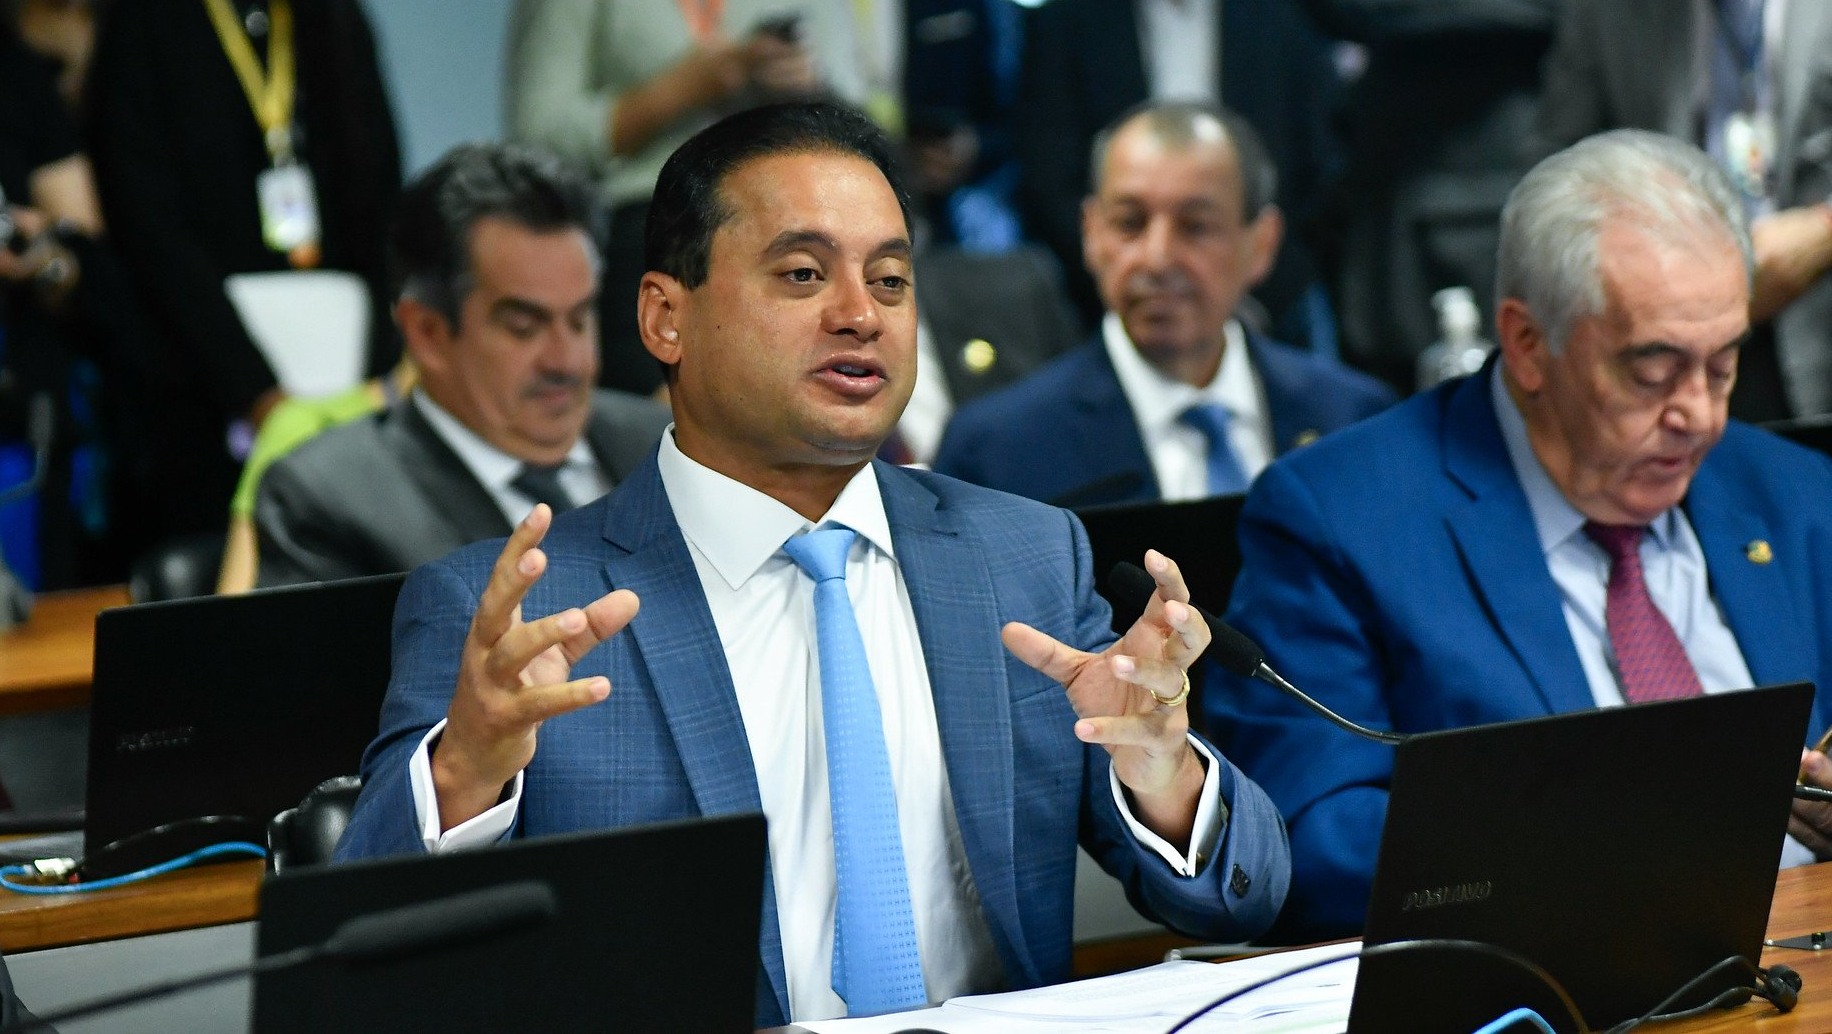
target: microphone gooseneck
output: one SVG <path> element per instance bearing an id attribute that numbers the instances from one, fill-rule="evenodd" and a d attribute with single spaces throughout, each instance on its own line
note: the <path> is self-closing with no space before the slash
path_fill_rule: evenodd
<path id="1" fill-rule="evenodd" d="M 1255 678 L 1278 689 L 1345 731 L 1364 738 L 1391 745 L 1405 742 L 1407 734 L 1368 728 L 1340 715 L 1291 684 L 1265 663 L 1264 652 L 1257 644 L 1210 612 L 1192 602 L 1191 606 L 1207 622 L 1212 634 L 1211 649 L 1213 658 L 1225 670 L 1238 676 Z M 1115 564 L 1108 578 L 1108 588 L 1118 600 L 1143 609 L 1156 589 L 1156 582 L 1140 566 L 1127 562 Z"/>
<path id="2" fill-rule="evenodd" d="M 57 1023 L 163 997 L 247 975 L 262 975 L 325 959 L 352 968 L 446 949 L 538 926 L 557 912 L 556 896 L 547 882 L 524 880 L 357 916 L 345 921 L 322 943 L 305 945 L 270 956 L 177 979 L 162 981 L 83 1002 L 44 1015 L 21 1019 L 0 1029 L 0 1034 L 46 1029 Z"/>

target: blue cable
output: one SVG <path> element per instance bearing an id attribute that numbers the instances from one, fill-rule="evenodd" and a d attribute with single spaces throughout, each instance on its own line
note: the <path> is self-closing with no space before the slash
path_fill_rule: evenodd
<path id="1" fill-rule="evenodd" d="M 267 852 L 262 846 L 247 841 L 234 841 L 210 845 L 174 859 L 134 872 L 115 877 L 74 884 L 47 884 L 16 883 L 10 878 L 33 873 L 33 865 L 27 864 L 0 867 L 0 887 L 19 893 L 43 895 L 70 894 L 106 889 L 140 881 L 186 867 L 206 859 L 227 855 L 250 855 L 256 857 L 265 857 Z"/>
<path id="2" fill-rule="evenodd" d="M 1529 1022 L 1538 1030 L 1546 1034 L 1556 1034 L 1556 1032 L 1541 1015 L 1534 1010 L 1522 1007 L 1511 1011 L 1478 1029 L 1474 1034 L 1500 1034 L 1514 1025 L 1524 1020 Z"/>

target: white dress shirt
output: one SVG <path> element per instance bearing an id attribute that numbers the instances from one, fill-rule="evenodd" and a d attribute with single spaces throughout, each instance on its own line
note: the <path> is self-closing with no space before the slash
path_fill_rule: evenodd
<path id="1" fill-rule="evenodd" d="M 1194 100 L 1219 101 L 1220 63 L 1220 24 L 1216 0 L 1135 0 L 1143 63 L 1153 100 Z"/>
<path id="2" fill-rule="evenodd" d="M 792 1021 L 844 1016 L 844 1004 L 831 989 L 835 875 L 812 583 L 780 549 L 788 537 L 827 524 L 842 524 L 860 533 L 847 562 L 846 579 L 880 703 L 898 808 L 920 956 L 930 1000 L 999 988 L 1004 974 L 981 912 L 956 820 L 919 633 L 872 467 L 860 470 L 817 526 L 764 494 L 701 465 L 679 451 L 670 428 L 663 436 L 658 459 L 662 481 L 689 549 L 724 650 L 748 738 L 765 816 Z M 507 801 L 441 835 L 427 749 L 443 727 L 443 721 L 426 735 L 409 768 L 425 846 L 437 852 L 493 841 L 511 829 L 522 786 L 519 774 Z M 1191 850 L 1180 853 L 1133 819 L 1115 778 L 1109 784 L 1135 834 L 1184 876 L 1197 871 L 1197 859 L 1212 856 L 1225 822 L 1216 762 L 1203 750 L 1208 772 Z"/>
<path id="3" fill-rule="evenodd" d="M 1621 706 L 1625 703 L 1608 636 L 1605 614 L 1611 561 L 1606 553 L 1582 531 L 1587 519 L 1568 502 L 1531 449 L 1524 417 L 1507 392 L 1498 362 L 1491 372 L 1491 396 L 1515 474 L 1526 495 L 1547 566 L 1561 596 L 1565 621 L 1597 707 Z M 1639 545 L 1645 583 L 1652 601 L 1679 638 L 1706 694 L 1751 688 L 1754 682 L 1740 648 L 1711 592 L 1703 549 L 1683 509 L 1674 506 L 1654 519 Z M 1816 861 L 1808 849 L 1789 837 L 1783 852 L 1784 867 Z"/>
<path id="4" fill-rule="evenodd" d="M 538 502 L 510 486 L 522 469 L 523 461 L 504 452 L 482 438 L 435 402 L 417 387 L 409 398 L 440 438 L 449 446 L 477 481 L 489 494 L 511 527 L 517 525 Z M 559 481 L 575 505 L 582 505 L 609 491 L 611 484 L 582 435 L 570 449 L 558 473 Z"/>
<path id="5" fill-rule="evenodd" d="M 1225 324 L 1225 345 L 1220 368 L 1207 387 L 1196 388 L 1167 376 L 1152 366 L 1137 352 L 1117 314 L 1107 313 L 1102 322 L 1102 340 L 1139 429 L 1164 501 L 1197 499 L 1208 495 L 1207 437 L 1178 418 L 1197 403 L 1220 403 L 1230 411 L 1229 441 L 1249 482 L 1271 461 L 1274 452 L 1267 401 L 1246 349 L 1244 333 L 1236 320 Z"/>

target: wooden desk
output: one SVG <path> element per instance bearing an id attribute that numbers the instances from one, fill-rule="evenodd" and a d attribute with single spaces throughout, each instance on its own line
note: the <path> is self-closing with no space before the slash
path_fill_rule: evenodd
<path id="1" fill-rule="evenodd" d="M 249 920 L 255 917 L 264 862 L 254 858 L 194 867 L 121 887 L 72 895 L 26 895 L 0 889 L 0 950 L 6 954 Z"/>
<path id="2" fill-rule="evenodd" d="M 1659 1031 L 1696 1032 L 1757 1031 L 1767 1034 L 1823 1034 L 1832 1030 L 1832 950 L 1816 951 L 1770 947 L 1763 952 L 1761 965 L 1784 964 L 1798 971 L 1804 980 L 1798 1007 L 1788 1014 L 1779 1014 L 1772 1006 L 1759 1000 L 1714 1016 L 1681 1023 L 1659 1025 Z M 1768 938 L 1776 939 L 1832 930 L 1832 862 L 1781 871 L 1768 924 Z"/>
<path id="3" fill-rule="evenodd" d="M 1757 1000 L 1716 1015 L 1682 1023 L 1665 1023 L 1646 1029 L 1667 1034 L 1699 1034 L 1705 1032 L 1755 1031 L 1764 1034 L 1824 1034 L 1832 1030 L 1832 950 L 1815 952 L 1782 948 L 1767 948 L 1762 955 L 1761 965 L 1785 964 L 1801 974 L 1804 984 L 1798 1005 L 1791 1013 L 1781 1014 L 1765 1001 Z M 1768 938 L 1776 939 L 1832 929 L 1832 862 L 1782 871 L 1779 875 L 1768 924 Z M 765 1029 L 758 1034 L 806 1034 L 806 1028 L 791 1026 Z M 1139 966 L 1159 961 L 1155 958 L 1135 960 Z"/>
<path id="4" fill-rule="evenodd" d="M 38 595 L 30 620 L 0 635 L 0 716 L 81 706 L 88 703 L 93 667 L 95 617 L 101 610 L 129 603 L 125 586 L 99 587 Z"/>

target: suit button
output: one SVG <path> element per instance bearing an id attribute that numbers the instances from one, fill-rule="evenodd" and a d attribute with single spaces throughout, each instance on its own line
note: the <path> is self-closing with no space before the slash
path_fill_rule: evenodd
<path id="1" fill-rule="evenodd" d="M 1230 890 L 1238 897 L 1244 897 L 1248 893 L 1252 882 L 1250 876 L 1238 865 L 1234 865 L 1229 883 Z"/>

